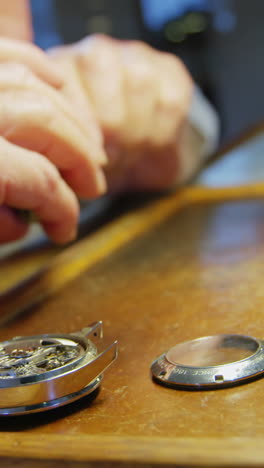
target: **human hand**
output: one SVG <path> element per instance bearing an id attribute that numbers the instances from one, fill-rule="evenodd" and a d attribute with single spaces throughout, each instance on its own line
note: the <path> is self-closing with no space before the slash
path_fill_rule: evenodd
<path id="1" fill-rule="evenodd" d="M 75 44 L 52 49 L 49 53 L 60 66 L 67 78 L 64 92 L 79 110 L 88 127 L 94 113 L 103 133 L 105 149 L 109 160 L 105 170 L 109 191 L 132 190 L 164 189 L 186 178 L 199 164 L 199 158 L 186 150 L 186 141 L 189 142 L 190 130 L 187 120 L 191 99 L 193 84 L 189 74 L 180 60 L 173 55 L 156 51 L 146 44 L 136 41 L 120 41 L 104 36 L 95 35 L 87 38 Z"/>
<path id="2" fill-rule="evenodd" d="M 24 40 L 31 41 L 33 35 L 31 17 L 29 1 L 27 0 L 12 0 L 8 1 L 4 0 L 0 0 L 0 35 L 6 37 Z"/>
<path id="3" fill-rule="evenodd" d="M 76 194 L 81 197 L 92 198 L 99 196 L 106 188 L 104 176 L 100 168 L 106 159 L 100 139 L 100 132 L 95 126 L 88 133 L 89 128 L 84 131 L 80 117 L 58 91 L 63 84 L 63 79 L 53 63 L 35 46 L 17 41 L 0 38 L 0 215 L 0 243 L 23 236 L 27 228 L 26 224 L 19 219 L 10 208 L 32 210 L 36 214 L 48 235 L 56 242 L 65 242 L 73 239 L 75 235 L 79 209 Z"/>

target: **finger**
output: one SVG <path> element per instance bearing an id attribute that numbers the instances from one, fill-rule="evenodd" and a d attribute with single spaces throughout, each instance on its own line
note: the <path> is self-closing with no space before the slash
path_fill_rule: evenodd
<path id="1" fill-rule="evenodd" d="M 28 41 L 32 40 L 32 29 L 30 13 L 30 7 L 27 0 L 13 0 L 9 1 L 0 1 L 0 30 L 2 35 L 6 37 L 12 37 L 17 39 L 28 40 Z"/>
<path id="2" fill-rule="evenodd" d="M 67 79 L 60 91 L 73 105 L 80 123 L 83 127 L 88 139 L 91 139 L 96 141 L 98 145 L 103 146 L 103 137 L 95 117 L 90 100 L 85 90 L 80 72 L 74 59 L 71 54 L 66 54 L 63 46 L 58 48 L 52 49 L 49 52 L 52 59 L 59 63 L 60 67 Z M 106 164 L 106 159 L 105 156 L 102 160 L 102 164 Z M 69 47 L 65 46 L 67 51 Z"/>
<path id="3" fill-rule="evenodd" d="M 18 217 L 15 214 L 12 210 L 5 206 L 0 208 L 0 243 L 12 242 L 19 239 L 25 235 L 28 229 L 28 225 Z"/>
<path id="4" fill-rule="evenodd" d="M 116 43 L 113 39 L 102 36 L 92 36 L 81 41 L 72 48 L 72 54 L 75 54 L 76 60 L 86 93 L 91 103 L 97 119 L 107 135 L 111 135 L 121 128 L 124 121 L 125 108 L 124 104 L 123 85 L 123 75 L 121 67 L 121 62 Z"/>
<path id="5" fill-rule="evenodd" d="M 152 134 L 151 139 L 153 143 L 160 146 L 166 144 L 171 143 L 176 140 L 178 132 L 186 118 L 189 112 L 193 87 L 193 82 L 183 63 L 178 58 L 171 54 L 160 53 L 153 50 L 153 56 L 155 63 L 156 75 L 158 79 L 158 90 L 155 113 L 153 117 Z"/>
<path id="6" fill-rule="evenodd" d="M 23 41 L 1 37 L 0 38 L 0 63 L 7 62 L 11 62 L 22 63 L 28 67 L 40 78 L 52 86 L 59 88 L 63 85 L 64 79 L 62 74 L 54 62 L 40 49 L 34 45 Z"/>
<path id="7" fill-rule="evenodd" d="M 138 41 L 128 41 L 126 42 L 120 42 L 119 47 L 122 59 L 122 64 L 124 75 L 124 90 L 126 111 L 125 130 L 125 139 L 128 144 L 136 144 L 148 141 L 153 133 L 153 118 L 156 111 L 155 106 L 158 94 L 158 90 L 157 71 L 153 63 L 153 59 L 150 47 L 143 43 Z"/>
<path id="8" fill-rule="evenodd" d="M 106 189 L 105 179 L 98 163 L 101 159 L 102 148 L 93 141 L 88 139 L 84 133 L 66 100 L 56 91 L 32 75 L 23 66 L 5 65 L 2 69 L 0 64 L 0 133 L 10 141 L 26 148 L 43 154 L 60 169 L 73 189 L 79 196 L 91 198 L 101 195 Z"/>
<path id="9" fill-rule="evenodd" d="M 34 211 L 38 217 L 48 235 L 56 242 L 62 243 L 70 241 L 76 236 L 76 232 L 79 213 L 79 209 L 77 200 L 74 194 L 66 184 L 54 166 L 44 157 L 38 154 L 16 146 L 8 142 L 4 139 L 0 137 L 0 165 L 1 169 L 0 178 L 0 206 L 4 205 L 12 207 Z"/>

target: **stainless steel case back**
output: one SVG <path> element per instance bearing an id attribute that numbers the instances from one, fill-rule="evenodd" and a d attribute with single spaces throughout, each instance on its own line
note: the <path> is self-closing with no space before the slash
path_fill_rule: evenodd
<path id="1" fill-rule="evenodd" d="M 117 355 L 117 341 L 105 348 L 103 341 L 102 322 L 97 322 L 79 332 L 68 334 L 54 334 L 25 337 L 16 337 L 9 341 L 0 343 L 0 415 L 20 414 L 41 411 L 63 405 L 90 393 L 97 388 L 101 381 L 103 373 L 115 359 Z"/>
<path id="2" fill-rule="evenodd" d="M 244 335 L 227 334 L 204 337 L 178 344 L 162 355 L 152 363 L 151 368 L 152 375 L 157 382 L 168 386 L 178 388 L 180 387 L 192 389 L 206 389 L 233 386 L 247 381 L 262 375 L 264 371 L 264 341 Z"/>

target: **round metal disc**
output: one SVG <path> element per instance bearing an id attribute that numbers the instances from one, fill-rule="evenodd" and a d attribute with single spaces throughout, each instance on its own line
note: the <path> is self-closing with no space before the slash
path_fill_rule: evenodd
<path id="1" fill-rule="evenodd" d="M 264 373 L 264 341 L 259 340 L 248 336 L 231 334 L 219 335 L 205 337 L 178 344 L 162 355 L 152 363 L 151 368 L 152 375 L 158 382 L 171 387 L 208 388 L 235 385 L 259 376 Z"/>

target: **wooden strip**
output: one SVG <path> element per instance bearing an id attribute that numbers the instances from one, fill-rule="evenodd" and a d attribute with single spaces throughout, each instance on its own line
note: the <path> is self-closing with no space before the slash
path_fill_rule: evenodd
<path id="1" fill-rule="evenodd" d="M 247 185 L 240 187 L 216 188 L 209 188 L 196 186 L 184 188 L 169 196 L 161 199 L 133 213 L 124 216 L 85 239 L 66 249 L 51 260 L 48 265 L 24 281 L 0 295 L 0 323 L 2 324 L 58 291 L 101 260 L 145 232 L 153 228 L 183 207 L 190 204 L 218 202 L 228 200 L 236 200 L 264 198 L 264 184 Z"/>
<path id="2" fill-rule="evenodd" d="M 172 439 L 157 437 L 124 437 L 100 435 L 90 435 L 76 434 L 63 436 L 54 434 L 34 434 L 2 433 L 0 440 L 0 452 L 2 457 L 24 458 L 50 460 L 93 461 L 107 461 L 162 464 L 162 466 L 172 464 L 176 466 L 191 466 L 198 467 L 213 466 L 252 467 L 263 466 L 264 462 L 263 440 L 246 438 L 226 438 L 222 439 L 210 438 L 182 438 Z"/>
<path id="3" fill-rule="evenodd" d="M 232 141 L 225 144 L 221 146 L 217 152 L 209 159 L 204 167 L 212 166 L 215 162 L 233 150 L 238 148 L 241 144 L 242 145 L 250 140 L 264 132 L 264 121 L 262 121 L 252 127 L 251 127 L 242 134 L 244 135 L 240 135 L 232 140 Z"/>

